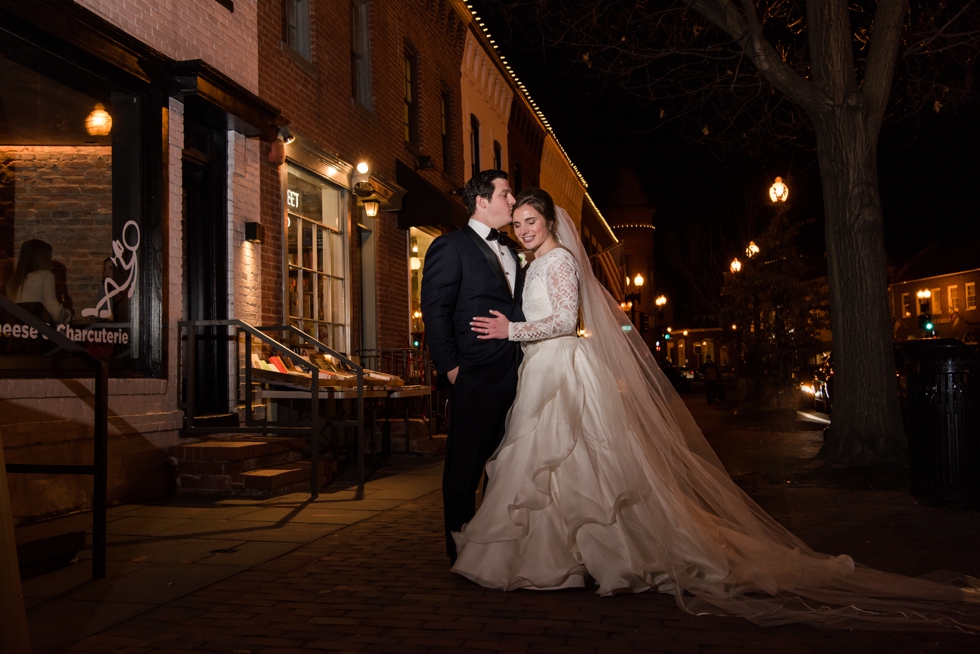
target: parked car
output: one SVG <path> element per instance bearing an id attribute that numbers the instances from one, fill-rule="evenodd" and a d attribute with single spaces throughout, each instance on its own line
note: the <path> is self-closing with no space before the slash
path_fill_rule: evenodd
<path id="1" fill-rule="evenodd" d="M 827 357 L 824 363 L 815 370 L 809 384 L 801 382 L 801 390 L 813 396 L 813 405 L 816 410 L 829 414 L 832 410 L 834 372 L 833 367 L 833 354 Z M 900 401 L 904 400 L 906 384 L 905 371 L 905 355 L 896 347 L 893 348 L 896 383 Z M 804 387 L 809 386 L 809 391 Z"/>
<path id="2" fill-rule="evenodd" d="M 693 369 L 686 367 L 677 367 L 676 370 L 685 377 L 688 381 L 694 381 L 696 377 L 696 373 Z"/>
<path id="3" fill-rule="evenodd" d="M 690 391 L 691 387 L 691 379 L 682 372 L 682 369 L 674 366 L 669 362 L 665 361 L 660 368 L 676 390 L 680 393 L 684 393 Z"/>

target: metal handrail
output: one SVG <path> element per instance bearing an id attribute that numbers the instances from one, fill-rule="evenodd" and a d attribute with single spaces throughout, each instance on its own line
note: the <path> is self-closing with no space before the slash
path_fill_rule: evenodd
<path id="1" fill-rule="evenodd" d="M 308 334 L 291 325 L 274 325 L 270 326 L 261 326 L 256 329 L 267 331 L 285 332 L 297 336 L 307 343 L 312 345 L 319 350 L 337 359 L 356 373 L 357 377 L 357 445 L 358 485 L 356 495 L 357 499 L 363 499 L 365 478 L 364 463 L 364 396 L 363 367 L 325 345 Z M 250 342 L 246 340 L 246 396 L 247 408 L 251 405 L 250 365 L 251 367 Z M 312 408 L 311 413 L 316 417 L 316 409 Z M 311 375 L 318 379 L 318 372 Z"/>
<path id="2" fill-rule="evenodd" d="M 94 460 L 92 465 L 16 464 L 6 464 L 6 471 L 10 473 L 33 474 L 93 474 L 93 548 L 92 579 L 103 579 L 106 575 L 107 474 L 108 426 L 108 363 L 93 355 L 58 331 L 8 298 L 0 295 L 0 307 L 25 324 L 37 329 L 39 333 L 70 354 L 79 357 L 92 367 L 94 375 Z"/>
<path id="3" fill-rule="evenodd" d="M 295 334 L 314 347 L 336 358 L 354 370 L 357 374 L 358 430 L 358 482 L 357 497 L 362 499 L 364 492 L 363 430 L 364 419 L 363 396 L 363 368 L 305 333 L 292 326 L 277 325 L 256 327 L 239 319 L 220 320 L 200 320 L 180 321 L 177 328 L 189 327 L 188 362 L 186 369 L 188 373 L 186 391 L 187 401 L 182 404 L 187 422 L 185 429 L 188 433 L 194 433 L 194 377 L 196 346 L 196 327 L 234 326 L 238 331 L 235 338 L 236 343 L 240 332 L 255 337 L 289 359 L 311 375 L 310 393 L 311 409 L 310 413 L 311 423 L 309 430 L 311 461 L 310 494 L 312 499 L 317 499 L 319 483 L 318 477 L 319 459 L 318 445 L 319 411 L 319 368 L 296 353 L 288 346 L 262 332 L 283 332 Z M 245 338 L 245 394 L 246 428 L 214 427 L 216 431 L 235 433 L 254 431 L 257 425 L 253 418 L 252 395 L 252 366 L 251 357 L 252 341 L 250 337 Z M 290 433 L 308 430 L 279 426 L 271 428 L 267 422 L 259 427 L 265 432 Z"/>

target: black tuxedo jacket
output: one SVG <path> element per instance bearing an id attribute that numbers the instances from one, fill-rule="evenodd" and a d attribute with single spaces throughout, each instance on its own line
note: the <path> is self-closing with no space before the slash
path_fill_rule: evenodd
<path id="1" fill-rule="evenodd" d="M 499 311 L 514 323 L 524 321 L 521 303 L 525 275 L 516 253 L 511 251 L 516 263 L 517 278 L 513 296 L 496 254 L 484 239 L 468 226 L 460 230 L 438 237 L 430 246 L 426 254 L 421 286 L 421 304 L 428 346 L 438 372 L 443 375 L 459 366 L 461 375 L 476 374 L 489 383 L 499 382 L 510 370 L 521 354 L 519 343 L 500 339 L 480 340 L 469 324 L 475 316 L 491 316 L 490 310 Z"/>

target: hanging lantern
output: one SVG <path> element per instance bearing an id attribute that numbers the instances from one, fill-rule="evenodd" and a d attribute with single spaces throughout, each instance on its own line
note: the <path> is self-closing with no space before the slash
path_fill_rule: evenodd
<path id="1" fill-rule="evenodd" d="M 95 105 L 94 109 L 87 117 L 85 121 L 86 132 L 93 136 L 105 136 L 109 134 L 112 126 L 112 119 L 108 112 L 106 112 L 103 104 L 100 103 Z"/>

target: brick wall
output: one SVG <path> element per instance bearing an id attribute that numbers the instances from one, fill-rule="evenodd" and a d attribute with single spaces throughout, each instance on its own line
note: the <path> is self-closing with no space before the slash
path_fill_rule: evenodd
<path id="1" fill-rule="evenodd" d="M 258 0 L 235 0 L 233 13 L 214 0 L 75 0 L 81 5 L 163 53 L 177 60 L 202 59 L 252 92 L 258 89 L 258 70 L 256 28 Z M 279 5 L 278 0 L 263 0 L 262 4 Z"/>
<path id="2" fill-rule="evenodd" d="M 4 242 L 0 242 L 0 256 L 16 260 L 23 242 L 29 239 L 41 239 L 52 245 L 54 266 L 63 265 L 66 273 L 68 303 L 78 315 L 83 308 L 96 306 L 102 285 L 103 260 L 112 254 L 111 148 L 107 146 L 0 146 L 0 218 L 4 224 Z"/>
<path id="3" fill-rule="evenodd" d="M 454 130 L 454 170 L 442 171 L 441 95 L 444 82 L 453 96 L 453 107 L 460 107 L 460 71 L 466 28 L 458 3 L 405 0 L 398 2 L 374 2 L 370 4 L 372 93 L 371 111 L 353 103 L 351 89 L 349 3 L 321 2 L 312 4 L 312 67 L 299 64 L 282 49 L 281 2 L 258 3 L 259 96 L 281 108 L 291 131 L 312 141 L 324 151 L 350 163 L 368 161 L 375 176 L 394 181 L 396 159 L 415 167 L 418 153 L 430 155 L 437 166 L 420 172 L 430 183 L 447 193 L 463 184 L 463 130 Z M 394 214 L 381 214 L 376 222 L 377 256 L 377 293 L 378 347 L 405 347 L 410 333 L 408 233 L 397 228 Z M 261 213 L 267 236 L 261 254 L 263 315 L 278 321 L 282 319 L 282 210 L 279 175 L 275 167 L 265 164 L 269 145 L 263 145 L 261 156 Z M 402 127 L 403 96 L 402 65 L 407 42 L 417 53 L 419 94 L 420 144 L 417 151 L 404 145 Z M 356 262 L 356 216 L 353 203 L 348 220 L 352 263 L 350 294 L 352 305 L 352 349 L 357 349 L 360 329 L 356 321 L 360 299 L 360 282 Z"/>

